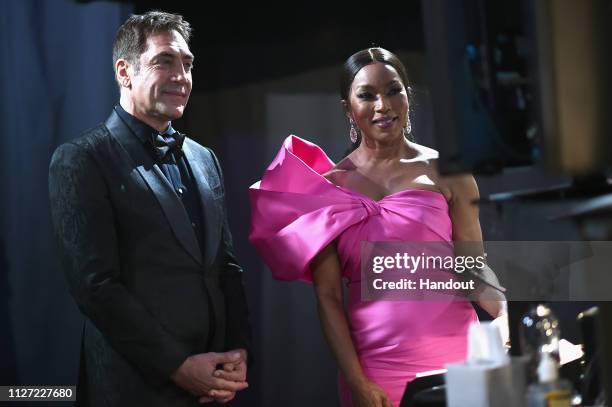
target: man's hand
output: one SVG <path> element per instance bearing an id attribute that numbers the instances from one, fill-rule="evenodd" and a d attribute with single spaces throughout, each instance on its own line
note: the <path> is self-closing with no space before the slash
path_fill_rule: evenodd
<path id="1" fill-rule="evenodd" d="M 247 353 L 245 349 L 237 349 L 227 352 L 230 353 L 239 353 L 240 357 L 237 361 L 225 363 L 222 364 L 222 369 L 217 369 L 213 374 L 214 377 L 229 381 L 239 382 L 246 382 L 247 364 Z M 214 400 L 220 403 L 226 403 L 232 400 L 235 396 L 235 392 L 230 392 L 219 389 L 214 389 L 209 392 L 210 396 L 214 398 Z M 203 403 L 212 401 L 209 397 L 201 397 L 199 401 Z"/>
<path id="2" fill-rule="evenodd" d="M 214 400 L 222 403 L 231 400 L 235 396 L 235 392 L 242 390 L 248 387 L 248 383 L 244 380 L 228 380 L 214 375 L 217 365 L 234 365 L 239 364 L 242 358 L 242 354 L 236 350 L 231 352 L 217 353 L 212 352 L 193 355 L 187 358 L 183 363 L 171 376 L 172 380 L 181 387 L 196 396 L 200 397 L 200 402 L 210 402 Z"/>
<path id="3" fill-rule="evenodd" d="M 227 380 L 234 381 L 246 381 L 247 365 L 247 353 L 245 349 L 236 349 L 229 352 L 237 352 L 240 354 L 240 358 L 237 362 L 225 363 L 223 364 L 223 368 L 215 371 L 214 376 Z"/>

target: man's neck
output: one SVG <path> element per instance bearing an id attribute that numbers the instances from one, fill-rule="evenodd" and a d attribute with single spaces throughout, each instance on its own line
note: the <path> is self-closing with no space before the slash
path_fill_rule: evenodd
<path id="1" fill-rule="evenodd" d="M 133 103 L 125 98 L 121 97 L 119 102 L 121 106 L 127 113 L 156 130 L 161 134 L 167 130 L 170 125 L 170 121 L 160 120 L 155 120 L 138 112 Z"/>

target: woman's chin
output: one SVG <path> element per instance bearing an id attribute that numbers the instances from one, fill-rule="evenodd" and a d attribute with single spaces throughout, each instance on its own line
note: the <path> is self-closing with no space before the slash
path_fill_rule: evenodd
<path id="1" fill-rule="evenodd" d="M 369 138 L 373 141 L 384 143 L 388 143 L 395 142 L 403 138 L 403 132 L 399 129 L 379 129 L 377 128 L 372 131 Z"/>

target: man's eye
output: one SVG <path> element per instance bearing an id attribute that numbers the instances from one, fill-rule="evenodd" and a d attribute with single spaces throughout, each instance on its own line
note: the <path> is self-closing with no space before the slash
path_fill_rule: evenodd
<path id="1" fill-rule="evenodd" d="M 357 97 L 361 99 L 370 99 L 374 96 L 370 93 L 366 92 L 362 93 L 357 94 Z"/>
<path id="2" fill-rule="evenodd" d="M 184 66 L 185 71 L 189 71 L 193 70 L 194 66 L 192 63 L 185 63 Z"/>
<path id="3" fill-rule="evenodd" d="M 403 90 L 401 88 L 398 87 L 390 89 L 389 93 L 390 95 L 394 95 L 399 93 Z"/>

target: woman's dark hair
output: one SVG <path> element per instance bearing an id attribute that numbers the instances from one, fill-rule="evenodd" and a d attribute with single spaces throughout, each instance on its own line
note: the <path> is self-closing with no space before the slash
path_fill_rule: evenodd
<path id="1" fill-rule="evenodd" d="M 412 100 L 412 93 L 405 67 L 396 55 L 386 49 L 378 47 L 373 47 L 362 50 L 355 53 L 348 58 L 344 64 L 340 76 L 340 97 L 348 103 L 351 86 L 357 73 L 365 66 L 378 62 L 386 64 L 394 68 L 398 74 L 408 94 L 409 103 L 411 104 Z M 352 144 L 351 151 L 358 147 L 361 140 L 361 136 L 359 136 L 357 142 Z"/>
<path id="2" fill-rule="evenodd" d="M 357 73 L 365 66 L 378 62 L 389 65 L 395 69 L 399 75 L 405 88 L 409 90 L 409 82 L 405 67 L 401 62 L 396 55 L 385 49 L 377 47 L 375 48 L 370 48 L 359 51 L 349 57 L 344 64 L 340 79 L 340 94 L 342 99 L 348 101 L 351 85 Z"/>

